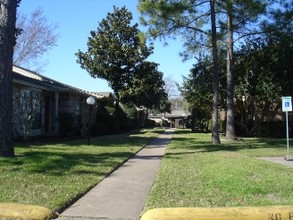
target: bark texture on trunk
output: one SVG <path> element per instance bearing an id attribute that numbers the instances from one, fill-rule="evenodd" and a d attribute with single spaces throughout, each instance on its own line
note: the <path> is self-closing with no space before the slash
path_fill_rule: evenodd
<path id="1" fill-rule="evenodd" d="M 0 3 L 0 156 L 7 157 L 14 157 L 14 150 L 12 140 L 12 73 L 13 49 L 15 42 L 15 28 L 16 14 L 17 0 L 1 0 Z"/>
<path id="2" fill-rule="evenodd" d="M 211 15 L 212 35 L 212 44 L 213 64 L 213 102 L 212 127 L 212 140 L 213 144 L 220 144 L 219 132 L 218 130 L 219 126 L 218 121 L 219 115 L 218 111 L 219 93 L 219 83 L 218 64 L 218 60 L 217 39 L 216 26 L 215 9 L 214 0 L 210 0 Z"/>
<path id="3" fill-rule="evenodd" d="M 236 139 L 235 138 L 235 131 L 234 126 L 235 128 L 234 115 L 234 93 L 233 72 L 233 36 L 232 11 L 232 5 L 228 5 L 230 4 L 228 2 L 227 11 L 227 27 L 228 31 L 227 38 L 227 111 L 226 132 L 226 138 L 230 140 Z"/>

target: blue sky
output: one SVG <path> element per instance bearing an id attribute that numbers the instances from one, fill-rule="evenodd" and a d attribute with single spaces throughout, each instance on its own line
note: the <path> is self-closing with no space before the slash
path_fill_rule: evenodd
<path id="1" fill-rule="evenodd" d="M 88 73 L 79 66 L 76 62 L 76 58 L 75 54 L 79 49 L 84 52 L 87 50 L 86 44 L 91 30 L 96 30 L 100 21 L 105 18 L 108 12 L 113 12 L 113 5 L 120 7 L 125 6 L 133 15 L 133 22 L 138 22 L 139 14 L 136 9 L 138 0 L 47 0 L 22 0 L 18 11 L 22 14 L 28 15 L 38 7 L 42 8 L 45 15 L 49 22 L 57 23 L 59 27 L 57 31 L 60 35 L 56 47 L 53 49 L 44 57 L 48 62 L 41 74 L 56 80 L 81 89 L 89 91 L 98 91 L 103 92 L 111 90 L 105 80 L 91 78 Z M 155 42 L 154 54 L 147 59 L 160 64 L 159 71 L 164 72 L 164 77 L 168 77 L 179 83 L 182 83 L 182 75 L 187 76 L 195 60 L 191 60 L 183 63 L 178 53 L 182 50 L 182 44 L 179 38 L 177 41 L 173 40 L 168 40 L 168 46 L 164 46 L 164 43 L 160 41 Z M 140 30 L 145 29 L 141 25 Z"/>

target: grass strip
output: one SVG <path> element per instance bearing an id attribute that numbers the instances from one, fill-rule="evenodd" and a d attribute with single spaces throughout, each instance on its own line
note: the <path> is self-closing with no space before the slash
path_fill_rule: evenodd
<path id="1" fill-rule="evenodd" d="M 284 156 L 286 152 L 286 141 L 283 139 L 271 139 L 249 138 L 242 139 L 238 141 L 226 141 L 222 139 L 222 145 L 211 145 L 211 134 L 190 133 L 188 130 L 177 130 L 174 135 L 168 147 L 155 183 L 147 201 L 145 211 L 153 208 L 174 207 L 224 207 L 247 206 L 288 205 L 293 205 L 293 172 L 292 168 L 270 162 L 264 161 L 256 158 L 262 156 Z"/>
<path id="2" fill-rule="evenodd" d="M 91 140 L 91 145 L 87 146 L 85 140 L 74 141 L 57 144 L 47 144 L 32 145 L 28 144 L 15 146 L 16 158 L 0 158 L 0 202 L 11 202 L 42 206 L 59 212 L 102 180 L 107 175 L 138 151 L 150 141 L 158 135 L 163 130 L 144 130 L 139 132 L 131 134 L 122 134 L 99 137 Z"/>

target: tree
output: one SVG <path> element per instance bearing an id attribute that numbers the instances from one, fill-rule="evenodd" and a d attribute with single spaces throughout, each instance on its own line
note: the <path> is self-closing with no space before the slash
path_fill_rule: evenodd
<path id="1" fill-rule="evenodd" d="M 171 78 L 173 77 L 167 76 L 169 77 L 164 77 L 165 86 L 165 90 L 168 94 L 169 99 L 171 97 L 181 96 L 180 95 L 180 93 L 178 87 L 180 86 L 176 84 L 178 83 Z"/>
<path id="2" fill-rule="evenodd" d="M 113 90 L 116 100 L 116 105 L 117 107 L 123 95 L 130 88 L 132 88 L 133 81 L 138 68 L 152 52 L 153 47 L 147 47 L 145 43 L 146 43 L 142 33 L 138 29 L 138 24 L 131 25 L 132 15 L 125 7 L 120 9 L 114 6 L 114 13 L 108 13 L 107 17 L 100 22 L 96 31 L 91 31 L 87 44 L 88 48 L 87 52 L 82 52 L 79 50 L 76 54 L 78 59 L 77 61 L 81 66 L 84 69 L 93 77 L 107 80 L 109 85 Z"/>
<path id="3" fill-rule="evenodd" d="M 218 57 L 217 38 L 216 23 L 215 6 L 215 2 L 216 1 L 212 0 L 210 2 L 211 15 L 210 13 L 211 19 L 211 35 L 212 47 L 213 67 L 213 109 L 212 120 L 213 124 L 212 129 L 212 140 L 214 144 L 220 144 L 219 133 L 219 126 L 218 122 L 219 114 L 218 116 L 219 96 L 219 77 L 218 66 L 219 68 L 218 61 Z"/>
<path id="4" fill-rule="evenodd" d="M 188 104 L 188 109 L 192 114 L 191 126 L 191 130 L 194 132 L 196 127 L 203 127 L 204 123 L 204 118 L 199 119 L 197 112 L 203 112 L 210 113 L 212 110 L 212 104 L 213 92 L 211 89 L 213 86 L 212 68 L 213 64 L 211 59 L 205 58 L 207 59 L 203 59 L 196 64 L 194 66 L 190 71 L 189 77 L 183 77 L 183 83 L 179 88 L 184 98 Z M 210 119 L 210 115 L 209 117 L 205 118 L 206 123 Z"/>
<path id="5" fill-rule="evenodd" d="M 226 123 L 226 138 L 231 139 L 231 140 L 235 139 L 235 132 L 234 111 L 234 92 L 233 71 L 233 29 L 234 31 L 233 22 L 233 8 L 232 1 L 227 1 L 226 5 L 227 11 L 227 64 L 227 99 L 226 118 L 227 116 Z"/>
<path id="6" fill-rule="evenodd" d="M 256 21 L 259 14 L 264 12 L 267 2 L 258 0 L 245 0 L 241 1 L 231 0 L 222 0 L 218 1 L 210 0 L 192 1 L 194 0 L 174 1 L 168 1 L 140 0 L 139 9 L 145 17 L 142 20 L 143 24 L 149 25 L 149 32 L 153 37 L 168 36 L 176 37 L 177 34 L 182 37 L 184 42 L 184 46 L 186 50 L 182 53 L 185 58 L 193 57 L 197 52 L 200 56 L 207 53 L 213 53 L 213 57 L 217 55 L 215 51 L 219 45 L 214 42 L 221 39 L 218 37 L 226 37 L 227 63 L 227 124 L 226 137 L 229 139 L 235 139 L 234 122 L 233 91 L 234 87 L 233 80 L 233 37 L 236 32 L 238 39 L 244 36 L 252 34 L 255 30 L 251 28 L 252 23 Z M 216 116 L 217 112 L 213 109 L 213 124 L 217 130 Z M 246 29 L 248 23 L 251 29 Z M 213 26 L 220 28 L 213 30 Z M 215 77 L 217 78 L 216 68 L 215 69 Z M 209 23 L 212 28 L 207 28 Z M 217 101 L 215 93 L 214 101 Z M 217 103 L 214 103 L 214 107 L 216 108 Z M 148 20 L 145 16 L 149 16 Z M 215 37 L 219 38 L 215 41 Z M 222 20 L 227 21 L 222 23 Z M 215 85 L 214 89 L 217 90 Z M 215 63 L 216 66 L 219 64 Z"/>
<path id="7" fill-rule="evenodd" d="M 243 46 L 235 54 L 237 61 L 235 64 L 235 74 L 236 84 L 235 89 L 236 109 L 238 117 L 238 124 L 240 124 L 244 134 L 249 135 L 258 134 L 260 130 L 263 130 L 262 124 L 266 121 L 272 121 L 276 119 L 277 114 L 280 109 L 280 96 L 292 96 L 293 70 L 291 63 L 293 59 L 293 23 L 292 14 L 293 3 L 274 8 L 271 19 L 263 24 L 262 28 L 263 36 L 253 37 L 248 38 Z"/>
<path id="8" fill-rule="evenodd" d="M 260 32 L 254 28 L 252 24 L 257 22 L 260 14 L 264 14 L 268 3 L 264 1 L 254 0 L 244 0 L 240 1 L 230 0 L 222 0 L 224 1 L 219 1 L 218 8 L 220 15 L 222 10 L 224 10 L 224 14 L 226 18 L 226 23 L 220 22 L 221 30 L 226 37 L 226 46 L 227 50 L 226 65 L 227 100 L 226 117 L 227 115 L 226 126 L 226 138 L 231 140 L 235 139 L 234 107 L 234 93 L 233 70 L 233 58 L 234 36 L 235 34 L 240 40 L 243 36 L 252 35 Z M 249 25 L 249 28 L 246 27 Z"/>
<path id="9" fill-rule="evenodd" d="M 235 55 L 239 60 L 235 65 L 235 79 L 237 83 L 235 87 L 236 112 L 238 115 L 238 124 L 240 124 L 245 135 L 253 135 L 259 133 L 258 131 L 262 129 L 262 124 L 266 121 L 273 121 L 277 119 L 277 115 L 281 106 L 280 97 L 285 95 L 292 96 L 292 88 L 293 78 L 292 71 L 293 69 L 290 64 L 293 58 L 293 41 L 281 41 L 283 40 L 271 42 L 260 38 L 256 38 L 245 45 Z"/>
<path id="10" fill-rule="evenodd" d="M 0 156 L 7 157 L 14 157 L 14 150 L 12 140 L 12 69 L 13 51 L 13 47 L 15 44 L 15 35 L 16 9 L 19 1 L 15 0 L 2 0 L 0 3 L 0 104 L 1 108 L 0 115 Z"/>
<path id="11" fill-rule="evenodd" d="M 168 106 L 171 107 L 168 101 L 168 95 L 165 89 L 165 84 L 163 78 L 163 73 L 158 70 L 158 65 L 157 63 L 145 61 L 137 68 L 137 72 L 134 77 L 131 87 L 126 90 L 127 94 L 122 95 L 124 97 L 123 101 L 129 101 L 133 103 L 137 106 L 142 106 L 148 109 L 152 109 L 161 112 L 170 112 L 170 108 L 168 110 Z"/>
<path id="12" fill-rule="evenodd" d="M 43 63 L 41 60 L 41 57 L 56 45 L 59 35 L 55 32 L 59 25 L 53 23 L 49 23 L 45 16 L 44 16 L 42 8 L 38 8 L 33 11 L 29 18 L 27 15 L 18 15 L 16 26 L 21 31 L 17 38 L 16 44 L 14 47 L 14 55 L 13 64 L 19 66 L 32 69 L 32 67 L 39 70 L 42 69 Z"/>
<path id="13" fill-rule="evenodd" d="M 206 53 L 206 50 L 209 54 L 211 51 L 213 55 L 214 75 L 214 84 L 213 89 L 214 93 L 213 100 L 213 109 L 212 120 L 213 124 L 212 133 L 212 140 L 215 145 L 220 143 L 218 127 L 218 75 L 217 44 L 216 22 L 215 15 L 215 2 L 211 0 L 209 1 L 204 0 L 198 1 L 185 0 L 183 1 L 172 1 L 164 0 L 160 1 L 150 0 L 140 0 L 138 8 L 142 15 L 142 24 L 149 26 L 149 33 L 154 38 L 160 37 L 161 38 L 172 37 L 176 38 L 178 36 L 182 37 L 186 49 L 182 54 L 186 59 L 194 56 L 196 52 L 202 55 Z M 211 23 L 211 26 L 206 25 Z"/>

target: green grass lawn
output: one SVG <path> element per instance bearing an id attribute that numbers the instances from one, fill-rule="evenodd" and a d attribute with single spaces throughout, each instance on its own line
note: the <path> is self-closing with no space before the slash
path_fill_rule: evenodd
<path id="1" fill-rule="evenodd" d="M 160 133 L 162 130 L 146 130 L 130 135 L 124 134 L 105 136 L 93 139 L 90 146 L 85 145 L 86 140 L 67 142 L 57 144 L 19 145 L 15 146 L 16 158 L 0 158 L 0 202 L 12 202 L 44 206 L 52 210 L 60 211 L 70 203 L 86 192 L 127 159 L 137 152 L 146 144 Z"/>
<path id="2" fill-rule="evenodd" d="M 240 141 L 229 142 L 222 139 L 222 145 L 211 145 L 211 134 L 199 134 L 191 133 L 187 130 L 177 130 L 174 135 L 169 145 L 160 170 L 153 188 L 149 196 L 145 210 L 162 207 L 222 207 L 245 206 L 289 205 L 293 205 L 293 168 L 289 168 L 285 166 L 261 160 L 256 157 L 262 156 L 286 156 L 286 139 L 270 139 L 246 138 Z"/>

